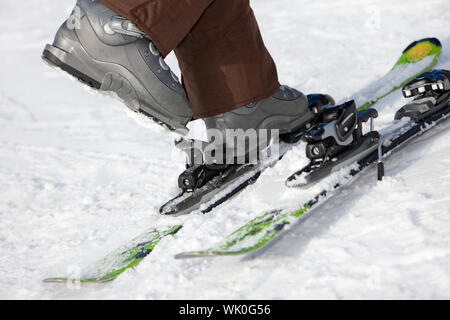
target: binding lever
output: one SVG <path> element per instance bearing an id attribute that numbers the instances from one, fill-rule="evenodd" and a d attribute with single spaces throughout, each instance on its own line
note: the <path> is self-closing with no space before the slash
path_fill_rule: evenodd
<path id="1" fill-rule="evenodd" d="M 184 191 L 191 192 L 198 188 L 200 188 L 227 169 L 230 165 L 224 160 L 216 162 L 217 154 L 225 155 L 226 151 L 218 152 L 222 146 L 217 146 L 212 143 L 208 143 L 204 141 L 192 139 L 185 139 L 181 137 L 175 141 L 175 146 L 186 154 L 186 170 L 179 175 L 178 182 L 179 187 Z"/>
<path id="2" fill-rule="evenodd" d="M 378 117 L 378 112 L 374 109 L 370 108 L 359 112 L 356 107 L 355 101 L 352 100 L 338 106 L 328 106 L 323 109 L 321 115 L 321 122 L 311 128 L 302 139 L 307 143 L 306 150 L 306 155 L 310 160 L 309 164 L 289 177 L 286 182 L 288 187 L 304 187 L 315 183 L 328 176 L 333 172 L 362 159 L 375 150 L 378 144 L 379 138 L 379 133 L 374 130 L 374 119 Z M 370 132 L 363 134 L 363 123 L 370 121 Z"/>
<path id="3" fill-rule="evenodd" d="M 321 123 L 312 128 L 302 139 L 308 143 L 306 150 L 306 156 L 316 164 L 323 164 L 333 159 L 333 157 L 339 154 L 361 138 L 363 135 L 362 128 L 362 124 L 377 117 L 379 113 L 374 109 L 369 109 L 358 112 L 356 106 L 355 102 L 352 100 L 339 106 L 327 107 L 322 111 L 321 119 Z M 373 122 L 370 127 L 373 129 Z"/>
<path id="4" fill-rule="evenodd" d="M 395 120 L 399 120 L 406 117 L 412 119 L 417 123 L 445 106 L 450 96 L 450 72 L 446 70 L 433 70 L 423 74 L 406 84 L 403 88 L 403 95 L 407 98 L 414 98 L 412 102 L 399 109 L 395 115 Z"/>

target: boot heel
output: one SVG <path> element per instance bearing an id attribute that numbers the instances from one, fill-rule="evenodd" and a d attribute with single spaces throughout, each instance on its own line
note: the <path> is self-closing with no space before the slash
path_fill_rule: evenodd
<path id="1" fill-rule="evenodd" d="M 65 51 L 51 45 L 47 44 L 44 50 L 42 55 L 42 59 L 53 67 L 57 67 L 70 74 L 76 78 L 80 81 L 86 84 L 95 89 L 99 90 L 101 86 L 101 83 L 92 78 L 67 64 L 62 61 L 68 60 L 67 57 L 70 54 Z"/>

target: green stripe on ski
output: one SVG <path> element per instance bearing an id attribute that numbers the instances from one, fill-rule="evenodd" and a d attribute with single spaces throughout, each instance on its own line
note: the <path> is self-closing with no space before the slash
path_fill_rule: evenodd
<path id="1" fill-rule="evenodd" d="M 440 41 L 435 38 L 426 38 L 412 43 L 404 50 L 401 56 L 390 71 L 390 72 L 370 86 L 372 92 L 365 93 L 361 92 L 359 93 L 362 97 L 358 99 L 358 93 L 355 100 L 357 100 L 358 110 L 366 109 L 385 97 L 404 86 L 407 83 L 423 73 L 431 69 L 437 62 L 441 54 L 442 47 Z M 398 80 L 396 76 L 400 72 L 403 76 Z M 388 87 L 382 87 L 387 83 Z"/>
<path id="2" fill-rule="evenodd" d="M 82 283 L 99 282 L 103 282 L 110 281 L 114 279 L 125 271 L 135 266 L 143 260 L 147 255 L 151 253 L 157 244 L 165 237 L 176 234 L 182 227 L 181 225 L 173 225 L 161 231 L 156 229 L 152 229 L 135 238 L 126 245 L 115 250 L 93 265 L 85 271 L 78 277 L 56 277 L 44 279 L 44 282 L 78 282 Z"/>
<path id="3" fill-rule="evenodd" d="M 244 254 L 258 249 L 266 244 L 281 232 L 282 232 L 285 226 L 291 224 L 298 218 L 307 212 L 312 207 L 309 203 L 296 210 L 285 213 L 281 210 L 276 210 L 269 212 L 267 212 L 251 221 L 231 234 L 215 247 L 207 250 L 183 253 L 176 255 L 176 259 L 188 258 L 197 256 L 238 255 Z M 239 243 L 246 243 L 247 240 L 256 238 L 260 238 L 254 244 L 239 248 Z M 238 248 L 232 248 L 238 245 Z"/>

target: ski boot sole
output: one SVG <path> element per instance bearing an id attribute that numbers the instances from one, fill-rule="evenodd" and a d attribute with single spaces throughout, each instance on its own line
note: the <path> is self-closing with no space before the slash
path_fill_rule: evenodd
<path id="1" fill-rule="evenodd" d="M 79 46 L 71 49 L 78 51 L 76 55 L 66 51 L 53 45 L 47 44 L 42 54 L 42 59 L 51 66 L 58 68 L 66 72 L 84 84 L 97 91 L 110 92 L 114 92 L 127 107 L 133 111 L 141 113 L 155 122 L 171 131 L 175 131 L 183 135 L 189 131 L 186 127 L 173 121 L 153 108 L 151 104 L 140 97 L 138 91 L 135 87 L 142 87 L 141 90 L 145 90 L 138 80 L 125 68 L 117 64 L 98 61 L 93 58 Z M 107 72 L 103 71 L 106 65 L 111 71 Z M 76 56 L 81 55 L 83 61 Z M 127 77 L 120 75 L 125 73 Z M 96 73 L 95 77 L 92 73 Z"/>

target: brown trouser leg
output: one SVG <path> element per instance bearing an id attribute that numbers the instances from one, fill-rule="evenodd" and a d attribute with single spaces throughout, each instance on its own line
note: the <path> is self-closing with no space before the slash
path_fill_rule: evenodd
<path id="1" fill-rule="evenodd" d="M 132 21 L 139 28 L 148 34 L 163 56 L 174 50 L 182 73 L 184 86 L 193 109 L 194 117 L 201 118 L 220 114 L 269 97 L 278 90 L 279 84 L 275 65 L 263 42 L 257 23 L 248 0 L 101 0 L 99 1 L 114 11 Z"/>

